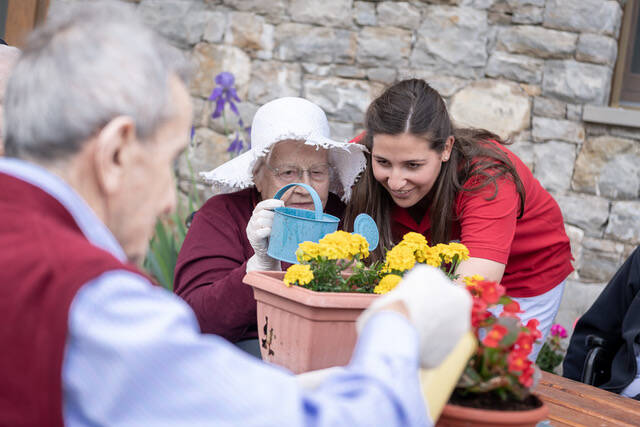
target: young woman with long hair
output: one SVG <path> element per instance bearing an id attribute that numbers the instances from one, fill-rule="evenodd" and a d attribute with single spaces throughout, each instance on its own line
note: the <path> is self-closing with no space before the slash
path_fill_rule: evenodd
<path id="1" fill-rule="evenodd" d="M 502 282 L 509 296 L 514 297 L 524 311 L 523 320 L 538 318 L 542 332 L 546 335 L 557 313 L 566 277 L 572 272 L 570 244 L 565 232 L 561 211 L 552 197 L 540 184 L 520 159 L 505 147 L 505 143 L 496 135 L 484 130 L 454 128 L 442 97 L 423 80 L 409 79 L 393 85 L 371 103 L 366 113 L 365 132 L 359 142 L 368 148 L 368 164 L 359 182 L 354 186 L 352 198 L 345 215 L 345 225 L 351 228 L 356 215 L 364 211 L 375 219 L 380 230 L 380 246 L 372 255 L 372 260 L 384 258 L 384 251 L 400 241 L 405 233 L 412 231 L 425 235 L 430 245 L 457 240 L 466 245 L 470 252 L 470 259 L 461 263 L 458 269 L 461 277 L 479 274 L 487 279 Z"/>

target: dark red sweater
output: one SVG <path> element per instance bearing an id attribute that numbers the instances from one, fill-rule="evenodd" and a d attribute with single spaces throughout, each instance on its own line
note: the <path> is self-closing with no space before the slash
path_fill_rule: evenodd
<path id="1" fill-rule="evenodd" d="M 55 199 L 37 187 L 0 172 L 0 312 L 4 315 L 0 327 L 0 426 L 62 426 L 62 366 L 67 333 L 69 308 L 79 288 L 106 271 L 118 269 L 136 270 L 124 265 L 109 253 L 91 244 L 84 236 L 67 210 Z"/>
<path id="2" fill-rule="evenodd" d="M 251 287 L 244 284 L 242 279 L 246 273 L 246 262 L 254 253 L 246 235 L 246 228 L 254 208 L 259 199 L 259 194 L 253 187 L 233 193 L 217 195 L 209 199 L 196 213 L 181 249 L 175 270 L 174 291 L 190 305 L 197 316 L 202 332 L 220 335 L 232 342 L 257 337 L 256 304 Z M 330 193 L 325 209 L 327 213 L 342 218 L 344 211 L 344 205 L 334 194 Z"/>

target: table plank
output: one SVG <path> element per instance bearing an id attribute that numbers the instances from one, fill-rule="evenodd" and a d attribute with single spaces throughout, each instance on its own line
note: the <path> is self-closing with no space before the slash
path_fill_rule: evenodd
<path id="1" fill-rule="evenodd" d="M 578 427 L 579 426 L 611 426 L 634 427 L 640 425 L 640 402 L 591 386 L 548 373 L 543 372 L 542 377 L 537 387 L 534 391 L 549 407 L 549 418 L 553 425 Z"/>

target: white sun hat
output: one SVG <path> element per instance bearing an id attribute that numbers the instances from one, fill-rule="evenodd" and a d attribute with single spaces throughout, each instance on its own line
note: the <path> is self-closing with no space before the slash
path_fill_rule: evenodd
<path id="1" fill-rule="evenodd" d="M 348 201 L 351 194 L 351 188 L 359 174 L 365 169 L 366 162 L 364 145 L 354 143 L 338 142 L 331 139 L 329 126 L 324 110 L 306 99 L 295 97 L 284 97 L 268 102 L 258 109 L 252 121 L 251 136 L 251 149 L 235 158 L 208 172 L 200 172 L 204 180 L 213 186 L 214 191 L 223 193 L 237 191 L 254 185 L 252 172 L 257 160 L 266 155 L 275 143 L 286 140 L 301 140 L 306 144 L 329 150 L 329 161 L 336 173 L 332 175 L 329 191 L 342 195 L 342 201 Z"/>

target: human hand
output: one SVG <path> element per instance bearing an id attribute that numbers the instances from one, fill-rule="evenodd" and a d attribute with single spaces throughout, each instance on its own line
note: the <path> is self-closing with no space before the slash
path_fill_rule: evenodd
<path id="1" fill-rule="evenodd" d="M 416 267 L 406 275 L 394 290 L 376 299 L 370 307 L 362 313 L 357 322 L 357 328 L 359 332 L 371 316 L 380 311 L 389 309 L 401 312 L 403 307 L 399 307 L 394 303 L 402 303 L 408 312 L 408 318 L 417 330 L 419 338 L 420 360 L 422 368 L 432 368 L 438 366 L 456 345 L 464 333 L 470 330 L 471 297 L 465 289 L 452 283 L 440 270 L 429 266 L 421 265 Z"/>
<path id="2" fill-rule="evenodd" d="M 276 199 L 266 199 L 257 204 L 248 223 L 246 230 L 248 240 L 254 250 L 254 254 L 247 262 L 247 266 L 246 271 L 259 270 L 280 270 L 280 262 L 270 257 L 267 253 L 269 237 L 271 233 L 274 215 L 273 208 L 284 206 L 284 201 Z"/>

